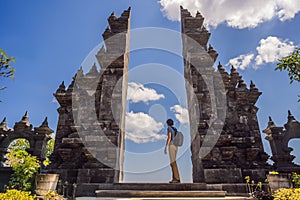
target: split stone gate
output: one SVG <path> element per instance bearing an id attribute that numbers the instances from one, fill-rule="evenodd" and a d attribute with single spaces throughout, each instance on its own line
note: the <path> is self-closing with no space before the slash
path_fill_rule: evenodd
<path id="1" fill-rule="evenodd" d="M 244 177 L 249 175 L 259 181 L 265 180 L 266 172 L 272 167 L 267 164 L 268 156 L 264 151 L 257 119 L 257 113 L 258 109 L 255 105 L 261 93 L 251 81 L 249 89 L 235 68 L 231 68 L 229 74 L 219 62 L 216 72 L 213 66 L 219 54 L 208 43 L 210 34 L 203 25 L 204 19 L 199 12 L 194 18 L 187 9 L 181 8 L 181 24 L 184 65 L 184 74 L 186 85 L 191 134 L 191 145 L 193 172 L 193 183 L 244 183 Z M 118 19 L 113 12 L 108 19 L 109 25 L 102 35 L 105 45 L 95 54 L 101 68 L 99 72 L 95 64 L 86 75 L 80 67 L 68 88 L 62 83 L 54 94 L 60 106 L 58 110 L 59 115 L 54 152 L 51 157 L 50 171 L 60 174 L 61 179 L 70 183 L 78 183 L 78 195 L 94 195 L 95 189 L 99 188 L 99 184 L 108 183 L 121 183 L 123 179 L 123 172 L 125 129 L 125 120 L 127 88 L 127 77 L 129 56 L 130 24 L 130 8 L 123 12 Z M 218 128 L 220 131 L 219 136 L 212 148 L 205 156 L 201 157 L 201 148 L 210 146 L 206 140 L 214 139 Z M 192 45 L 193 41 L 201 48 L 196 48 Z M 91 117 L 90 112 L 96 113 Z M 225 106 L 220 102 L 225 101 Z M 211 138 L 207 138 L 209 132 Z M 114 113 L 119 113 L 116 117 Z"/>

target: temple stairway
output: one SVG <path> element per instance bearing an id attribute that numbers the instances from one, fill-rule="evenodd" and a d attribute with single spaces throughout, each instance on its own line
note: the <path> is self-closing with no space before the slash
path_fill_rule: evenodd
<path id="1" fill-rule="evenodd" d="M 242 188 L 242 192 L 246 184 L 225 185 L 221 184 L 190 183 L 171 184 L 161 183 L 118 183 L 114 184 L 103 184 L 99 185 L 95 191 L 97 200 L 105 199 L 109 200 L 118 199 L 133 199 L 137 200 L 148 199 L 168 199 L 195 200 L 199 199 L 214 200 L 244 200 L 249 199 L 244 192 L 242 193 L 231 192 L 223 189 L 231 187 Z M 235 189 L 231 191 L 236 191 Z"/>

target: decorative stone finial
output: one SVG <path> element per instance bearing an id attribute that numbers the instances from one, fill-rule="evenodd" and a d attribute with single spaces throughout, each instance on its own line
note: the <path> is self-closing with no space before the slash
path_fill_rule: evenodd
<path id="1" fill-rule="evenodd" d="M 54 132 L 53 130 L 49 128 L 48 123 L 48 118 L 46 117 L 44 121 L 42 123 L 38 128 L 34 128 L 34 132 L 40 134 L 45 134 L 49 135 L 53 133 Z"/>
<path id="2" fill-rule="evenodd" d="M 258 88 L 256 86 L 251 79 L 250 86 L 250 91 L 253 92 L 259 92 Z"/>
<path id="3" fill-rule="evenodd" d="M 247 87 L 243 79 L 242 78 L 239 82 L 238 87 L 241 88 L 246 88 Z"/>
<path id="4" fill-rule="evenodd" d="M 76 75 L 77 79 L 79 77 L 83 77 L 84 75 L 82 67 L 82 65 L 77 72 Z"/>
<path id="5" fill-rule="evenodd" d="M 26 111 L 24 116 L 23 116 L 21 121 L 27 123 L 29 118 L 28 115 L 28 111 Z"/>
<path id="6" fill-rule="evenodd" d="M 269 122 L 273 121 L 270 115 L 269 118 Z"/>
<path id="7" fill-rule="evenodd" d="M 231 73 L 236 72 L 237 71 L 235 67 L 232 65 L 231 66 Z"/>
<path id="8" fill-rule="evenodd" d="M 29 122 L 28 112 L 26 110 L 25 114 L 19 122 L 16 122 L 14 126 L 14 130 L 18 130 L 22 131 L 20 130 L 28 129 L 28 127 L 31 131 L 32 127 L 32 126 Z"/>
<path id="9" fill-rule="evenodd" d="M 92 67 L 88 73 L 87 72 L 86 76 L 98 76 L 99 74 L 98 70 L 97 69 L 96 63 L 94 63 Z"/>
<path id="10" fill-rule="evenodd" d="M 6 131 L 10 130 L 7 128 L 6 118 L 5 116 L 3 120 L 0 124 L 0 130 Z"/>
<path id="11" fill-rule="evenodd" d="M 197 11 L 196 16 L 198 18 L 203 18 L 203 17 L 199 11 Z"/>
<path id="12" fill-rule="evenodd" d="M 288 120 L 289 122 L 293 120 L 295 120 L 295 119 L 290 110 L 288 110 Z"/>
<path id="13" fill-rule="evenodd" d="M 251 79 L 250 86 L 250 88 L 255 88 L 255 85 Z"/>
<path id="14" fill-rule="evenodd" d="M 43 121 L 41 126 L 39 127 L 48 127 L 48 121 L 46 120 L 48 120 L 46 116 L 44 121 Z"/>
<path id="15" fill-rule="evenodd" d="M 56 92 L 57 93 L 64 93 L 67 91 L 65 90 L 66 88 L 63 80 Z"/>
<path id="16" fill-rule="evenodd" d="M 4 117 L 4 118 L 0 124 L 1 124 L 1 125 L 5 123 L 6 125 L 6 117 Z"/>
<path id="17" fill-rule="evenodd" d="M 216 52 L 211 44 L 209 44 L 208 52 L 215 62 L 217 58 L 218 57 L 218 53 Z"/>
<path id="18" fill-rule="evenodd" d="M 269 116 L 269 120 L 267 128 L 263 130 L 263 133 L 267 133 L 265 134 L 270 135 L 272 132 L 271 128 L 273 127 L 277 127 L 276 126 L 271 117 L 272 116 Z"/>
<path id="19" fill-rule="evenodd" d="M 222 71 L 225 70 L 225 69 L 220 62 L 219 60 L 218 66 L 217 66 L 220 71 L 221 68 Z"/>

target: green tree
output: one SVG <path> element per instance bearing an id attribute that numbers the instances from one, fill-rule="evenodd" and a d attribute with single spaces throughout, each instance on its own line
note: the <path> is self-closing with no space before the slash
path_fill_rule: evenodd
<path id="1" fill-rule="evenodd" d="M 14 78 L 14 74 L 15 70 L 13 66 L 12 68 L 12 63 L 15 63 L 15 58 L 13 57 L 8 57 L 4 51 L 4 50 L 0 48 L 0 77 L 10 78 Z M 6 89 L 6 87 L 0 87 L 0 90 L 2 90 Z"/>
<path id="2" fill-rule="evenodd" d="M 288 74 L 290 81 L 291 85 L 294 81 L 300 82 L 300 48 L 295 48 L 293 52 L 289 55 L 278 60 L 278 63 L 276 68 L 274 69 L 282 71 L 284 70 L 288 72 Z M 298 101 L 300 102 L 300 95 L 298 95 L 299 99 Z"/>
<path id="3" fill-rule="evenodd" d="M 47 166 L 51 163 L 49 157 L 53 152 L 54 150 L 55 139 L 53 138 L 51 138 L 47 143 L 46 150 L 46 154 L 45 152 L 46 158 L 43 162 L 43 165 L 46 166 Z"/>
<path id="4" fill-rule="evenodd" d="M 34 178 L 36 174 L 40 168 L 40 161 L 36 157 L 29 154 L 26 149 L 30 148 L 29 142 L 25 139 L 16 139 L 11 143 L 9 147 L 8 146 L 9 151 L 6 155 L 8 160 L 8 164 L 13 168 L 13 174 L 11 180 L 9 184 L 11 188 L 14 188 L 25 191 L 29 191 L 32 190 L 32 186 Z M 50 162 L 48 157 L 50 156 L 53 151 L 54 145 L 54 138 L 51 138 L 48 142 L 46 148 L 46 159 L 43 163 L 46 167 Z"/>
<path id="5" fill-rule="evenodd" d="M 18 189 L 24 191 L 28 191 L 32 190 L 32 186 L 36 173 L 37 173 L 40 166 L 38 159 L 34 156 L 30 155 L 29 153 L 24 150 L 20 149 L 16 149 L 18 150 L 11 150 L 9 154 L 14 159 L 12 163 L 13 172 L 11 180 L 9 184 L 12 188 Z"/>

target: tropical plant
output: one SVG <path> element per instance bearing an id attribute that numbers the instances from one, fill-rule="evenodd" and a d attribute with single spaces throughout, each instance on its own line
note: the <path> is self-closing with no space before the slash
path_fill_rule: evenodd
<path id="1" fill-rule="evenodd" d="M 0 77 L 4 77 L 8 78 L 9 77 L 14 78 L 14 74 L 15 70 L 12 66 L 12 62 L 15 63 L 15 61 L 14 57 L 8 57 L 4 51 L 4 50 L 0 48 Z M 0 87 L 0 90 L 6 89 L 6 87 Z"/>
<path id="2" fill-rule="evenodd" d="M 245 179 L 247 187 L 250 197 L 259 200 L 273 200 L 273 199 L 272 195 L 268 192 L 264 191 L 262 186 L 262 182 L 258 182 L 257 185 L 254 180 L 251 180 L 250 176 L 246 176 Z"/>
<path id="3" fill-rule="evenodd" d="M 278 60 L 278 63 L 276 68 L 274 69 L 282 71 L 284 70 L 288 72 L 288 74 L 290 81 L 291 85 L 294 81 L 300 82 L 300 48 L 295 48 L 293 52 L 289 55 Z M 299 99 L 298 101 L 300 101 L 300 95 L 298 95 Z"/>
<path id="4" fill-rule="evenodd" d="M 43 197 L 44 197 L 44 200 L 63 200 L 65 199 L 61 196 L 55 191 L 51 191 L 47 192 Z"/>
<path id="5" fill-rule="evenodd" d="M 24 191 L 28 191 L 32 190 L 32 186 L 36 173 L 37 173 L 40 166 L 39 162 L 36 156 L 31 156 L 26 150 L 18 149 L 16 150 L 11 150 L 8 154 L 7 156 L 10 161 L 11 165 L 13 169 L 13 172 L 9 185 L 11 188 L 15 188 Z"/>
<path id="6" fill-rule="evenodd" d="M 35 200 L 35 196 L 32 196 L 30 192 L 20 191 L 15 189 L 11 189 L 9 190 L 8 190 L 4 193 L 0 193 L 0 200 Z"/>
<path id="7" fill-rule="evenodd" d="M 299 200 L 300 198 L 300 188 L 281 188 L 277 190 L 273 193 L 274 199 L 275 200 Z"/>
<path id="8" fill-rule="evenodd" d="M 294 172 L 292 174 L 292 182 L 295 188 L 300 188 L 300 175 L 298 173 Z"/>
<path id="9" fill-rule="evenodd" d="M 46 150 L 46 154 L 45 152 L 46 158 L 43 162 L 43 165 L 46 166 L 47 166 L 51 163 L 49 158 L 51 154 L 52 154 L 54 150 L 55 138 L 51 138 L 47 143 Z"/>

